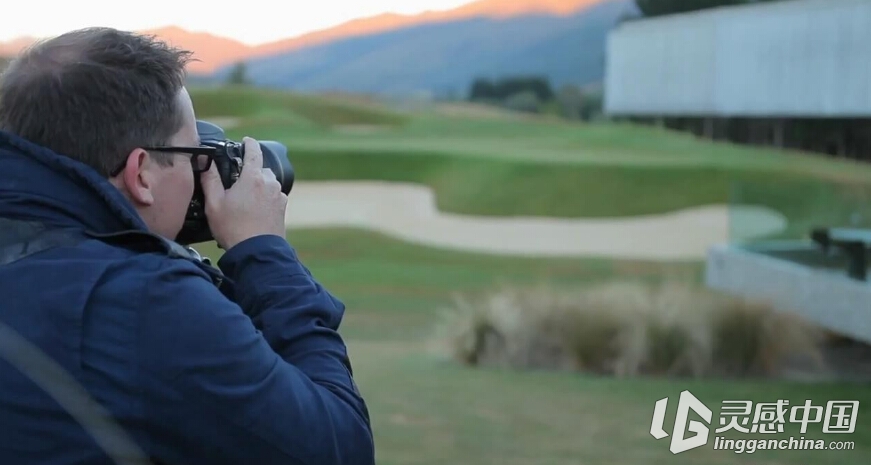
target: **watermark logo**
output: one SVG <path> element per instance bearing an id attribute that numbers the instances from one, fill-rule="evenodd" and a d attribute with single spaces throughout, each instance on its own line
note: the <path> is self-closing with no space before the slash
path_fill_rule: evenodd
<path id="1" fill-rule="evenodd" d="M 719 417 L 719 427 L 714 428 L 713 433 L 720 434 L 732 431 L 744 434 L 775 435 L 784 433 L 786 424 L 798 425 L 800 435 L 806 434 L 811 424 L 821 424 L 822 434 L 849 434 L 855 431 L 860 402 L 849 400 L 830 400 L 824 405 L 813 405 L 812 400 L 806 400 L 803 405 L 790 406 L 788 399 L 767 403 L 755 403 L 744 400 L 724 400 L 722 404 Z M 713 418 L 713 411 L 690 392 L 686 390 L 681 392 L 671 436 L 670 452 L 676 454 L 707 445 L 710 441 Z M 855 443 L 848 441 L 832 441 L 816 440 L 791 436 L 787 439 L 730 439 L 717 435 L 714 439 L 714 449 L 733 450 L 737 453 L 752 453 L 760 449 L 852 449 Z M 671 435 L 665 430 L 665 419 L 670 398 L 664 398 L 656 401 L 649 433 L 659 441 Z M 691 412 L 702 420 L 690 419 Z"/>
<path id="2" fill-rule="evenodd" d="M 676 454 L 705 445 L 709 438 L 709 428 L 697 420 L 688 421 L 689 411 L 691 410 L 697 414 L 709 424 L 713 414 L 711 410 L 691 393 L 685 390 L 681 393 L 670 448 L 671 453 Z M 657 440 L 665 438 L 669 435 L 663 428 L 669 398 L 663 398 L 656 402 L 650 432 Z M 686 438 L 687 431 L 696 433 L 694 437 Z"/>

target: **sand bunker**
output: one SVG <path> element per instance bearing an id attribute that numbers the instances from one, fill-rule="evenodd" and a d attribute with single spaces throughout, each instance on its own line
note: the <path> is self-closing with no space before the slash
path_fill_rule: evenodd
<path id="1" fill-rule="evenodd" d="M 361 181 L 300 182 L 296 183 L 290 197 L 286 219 L 289 229 L 335 227 L 357 227 L 375 231 L 412 243 L 463 251 L 520 256 L 560 256 L 668 260 L 703 260 L 710 246 L 735 239 L 775 233 L 784 230 L 786 218 L 777 212 L 758 207 L 708 206 L 677 211 L 668 214 L 613 218 L 486 217 L 445 213 L 437 210 L 434 193 L 428 187 L 416 184 Z"/>

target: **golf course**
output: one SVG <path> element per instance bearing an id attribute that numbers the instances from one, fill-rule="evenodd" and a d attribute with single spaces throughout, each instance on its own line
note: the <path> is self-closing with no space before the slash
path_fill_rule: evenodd
<path id="1" fill-rule="evenodd" d="M 806 238 L 810 227 L 822 225 L 871 226 L 871 167 L 823 156 L 707 141 L 659 128 L 612 121 L 578 122 L 549 116 L 520 114 L 471 104 L 373 100 L 349 95 L 307 95 L 243 87 L 192 88 L 191 93 L 198 118 L 220 123 L 234 141 L 246 136 L 285 143 L 297 178 L 289 197 L 287 239 L 316 278 L 347 306 L 341 332 L 347 342 L 357 382 L 369 405 L 379 464 L 558 465 L 581 464 L 810 464 L 855 465 L 871 463 L 871 417 L 863 410 L 871 400 L 869 386 L 836 381 L 815 382 L 752 376 L 614 376 L 589 370 L 513 369 L 505 366 L 468 363 L 442 334 L 447 317 L 464 307 L 457 302 L 477 301 L 501 290 L 545 289 L 567 295 L 616 283 L 656 286 L 677 282 L 695 288 L 703 282 L 705 249 L 719 241 Z M 777 439 L 794 437 L 853 442 L 852 450 L 762 450 L 740 454 L 709 445 L 675 455 L 668 450 L 671 437 L 656 441 L 649 432 L 656 400 L 670 397 L 665 429 L 671 433 L 678 396 L 687 389 L 718 413 L 722 400 L 788 401 L 791 406 L 847 399 L 861 402 L 854 434 L 822 434 L 821 423 L 811 424 L 804 436 L 789 422 Z M 196 249 L 216 262 L 222 252 L 213 243 L 196 245 Z M 737 439 L 766 438 L 765 434 L 730 433 L 724 435 Z M 780 337 L 777 326 L 753 340 Z M 595 340 L 595 329 L 586 323 L 585 341 Z M 722 339 L 737 346 L 744 340 L 737 336 Z M 519 299 L 535 308 L 535 299 Z"/>

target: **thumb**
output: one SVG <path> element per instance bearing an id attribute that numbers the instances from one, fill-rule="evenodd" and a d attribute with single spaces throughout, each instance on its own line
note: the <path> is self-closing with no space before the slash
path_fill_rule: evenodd
<path id="1" fill-rule="evenodd" d="M 201 182 L 203 193 L 205 198 L 206 206 L 210 205 L 214 205 L 220 202 L 223 198 L 225 194 L 225 190 L 216 166 L 213 162 L 209 170 L 201 174 Z"/>

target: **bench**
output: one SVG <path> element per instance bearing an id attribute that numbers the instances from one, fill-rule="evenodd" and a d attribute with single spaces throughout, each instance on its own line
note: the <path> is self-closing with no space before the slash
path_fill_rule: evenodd
<path id="1" fill-rule="evenodd" d="M 863 281 L 867 279 L 868 253 L 871 249 L 871 229 L 839 228 L 814 228 L 810 235 L 812 240 L 821 247 L 824 253 L 828 253 L 833 247 L 841 250 L 847 256 L 848 262 L 847 274 L 852 278 Z"/>

